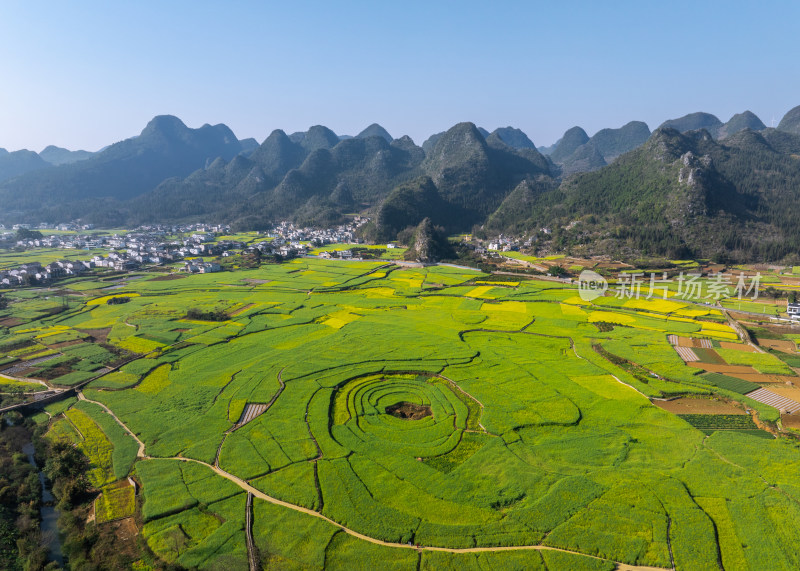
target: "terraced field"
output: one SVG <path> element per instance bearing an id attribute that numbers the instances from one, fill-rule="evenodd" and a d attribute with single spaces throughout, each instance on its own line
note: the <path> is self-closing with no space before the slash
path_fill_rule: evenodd
<path id="1" fill-rule="evenodd" d="M 707 341 L 680 345 L 709 360 L 712 352 L 739 366 L 789 377 L 794 372 L 775 356 L 718 346 L 739 339 L 720 312 L 676 300 L 630 303 L 607 296 L 588 304 L 564 283 L 523 279 L 499 284 L 488 275 L 450 267 L 403 268 L 382 262 L 348 262 L 305 259 L 256 269 L 171 280 L 140 278 L 113 293 L 130 297 L 125 304 L 94 303 L 104 292 L 77 288 L 67 310 L 52 313 L 38 297 L 8 294 L 14 301 L 2 317 L 25 319 L 0 335 L 0 357 L 12 364 L 44 347 L 48 335 L 76 343 L 59 349 L 64 355 L 33 369 L 58 386 L 83 375 L 82 400 L 50 409 L 50 436 L 73 441 L 92 461 L 91 483 L 104 493 L 95 508 L 100 522 L 129 514 L 131 500 L 125 477 L 131 474 L 141 487 L 142 538 L 162 560 L 191 568 L 246 568 L 249 555 L 266 568 L 345 569 L 612 569 L 616 566 L 719 570 L 721 562 L 752 569 L 797 569 L 800 561 L 795 545 L 800 538 L 800 449 L 793 439 L 758 437 L 749 417 L 687 420 L 652 404 L 651 399 L 715 394 L 757 412 L 760 426 L 776 430 L 780 412 L 732 390 L 740 386 L 687 365 L 670 343 L 670 335 Z M 189 309 L 228 314 L 222 322 L 186 319 Z"/>

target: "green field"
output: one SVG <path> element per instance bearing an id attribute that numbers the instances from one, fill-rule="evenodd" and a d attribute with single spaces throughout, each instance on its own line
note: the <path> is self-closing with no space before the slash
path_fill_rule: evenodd
<path id="1" fill-rule="evenodd" d="M 135 489 L 129 485 L 118 486 L 110 485 L 104 488 L 101 495 L 94 501 L 95 517 L 97 522 L 102 523 L 128 517 L 133 516 L 135 512 Z"/>
<path id="2" fill-rule="evenodd" d="M 22 264 L 36 262 L 45 265 L 55 261 L 64 260 L 88 260 L 97 255 L 107 255 L 108 251 L 101 249 L 81 249 L 37 248 L 35 249 L 17 251 L 7 250 L 0 250 L 0 270 L 12 269 Z"/>
<path id="3" fill-rule="evenodd" d="M 734 399 L 753 384 L 687 366 L 667 340 L 670 334 L 731 340 L 737 336 L 711 309 L 696 312 L 684 302 L 657 300 L 630 303 L 607 296 L 585 303 L 574 288 L 561 283 L 521 279 L 511 281 L 452 267 L 403 268 L 383 261 L 349 262 L 306 258 L 249 270 L 192 276 L 168 281 L 142 277 L 113 292 L 131 298 L 124 304 L 91 303 L 104 296 L 89 289 L 60 312 L 29 290 L 14 292 L 12 303 L 0 316 L 25 321 L 0 331 L 0 358 L 46 350 L 49 336 L 58 338 L 57 358 L 34 367 L 57 385 L 87 375 L 102 376 L 83 389 L 84 397 L 107 407 L 84 401 L 51 408 L 50 437 L 73 442 L 90 458 L 90 482 L 104 493 L 94 506 L 101 519 L 112 520 L 130 513 L 131 495 L 116 483 L 131 474 L 141 486 L 141 534 L 149 549 L 166 562 L 199 569 L 247 568 L 245 525 L 247 491 L 253 492 L 253 539 L 265 569 L 612 569 L 618 564 L 684 569 L 718 569 L 718 561 L 743 569 L 791 569 L 800 567 L 796 544 L 800 537 L 800 449 L 795 441 L 756 430 L 751 417 L 681 418 L 652 405 L 648 397 L 719 393 Z M 792 374 L 774 355 L 719 350 L 728 363 L 746 364 L 766 373 Z M 189 309 L 227 314 L 221 322 L 186 319 Z M 137 458 L 138 445 L 121 423 L 143 442 L 146 458 Z M 756 409 L 765 421 L 775 411 L 764 405 Z M 120 367 L 104 376 L 101 367 Z"/>

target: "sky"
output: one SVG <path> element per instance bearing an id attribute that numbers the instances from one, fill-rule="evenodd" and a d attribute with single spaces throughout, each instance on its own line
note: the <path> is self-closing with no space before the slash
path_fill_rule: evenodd
<path id="1" fill-rule="evenodd" d="M 697 111 L 712 112 L 723 121 L 749 108 L 768 126 L 800 102 L 797 37 L 800 3 L 792 1 L 564 1 L 360 1 L 206 2 L 198 0 L 161 2 L 0 0 L 0 148 L 41 150 L 49 144 L 92 151 L 139 133 L 154 115 L 173 114 L 191 127 L 225 122 L 239 138 L 254 137 L 261 143 L 276 127 L 290 133 L 322 123 L 340 134 L 354 135 L 375 121 L 396 137 L 409 134 L 417 144 L 460 121 L 470 121 L 489 130 L 503 126 L 519 127 L 538 145 L 551 145 L 569 128 L 577 124 L 590 133 L 642 119 L 653 129 L 666 120 Z"/>

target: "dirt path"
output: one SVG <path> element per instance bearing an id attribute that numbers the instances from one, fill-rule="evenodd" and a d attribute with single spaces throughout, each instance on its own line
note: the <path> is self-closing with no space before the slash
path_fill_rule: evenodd
<path id="1" fill-rule="evenodd" d="M 0 373 L 0 377 L 10 380 L 19 382 L 35 384 L 39 384 L 51 390 L 58 391 L 62 391 L 65 389 L 57 389 L 53 387 L 43 380 L 32 378 L 22 378 L 5 375 Z"/>
<path id="2" fill-rule="evenodd" d="M 325 521 L 354 537 L 378 545 L 395 548 L 412 549 L 419 551 L 435 551 L 451 553 L 470 553 L 512 551 L 520 550 L 557 551 L 578 555 L 604 561 L 611 561 L 603 558 L 587 554 L 549 546 L 537 545 L 461 548 L 450 548 L 427 546 L 417 546 L 400 543 L 388 542 L 365 535 L 349 528 L 313 510 L 283 501 L 268 495 L 253 487 L 246 481 L 218 467 L 199 460 L 179 457 L 169 458 L 149 457 L 145 451 L 145 444 L 104 404 L 86 398 L 80 390 L 77 394 L 78 399 L 96 404 L 105 410 L 139 445 L 137 456 L 142 459 L 160 461 L 170 461 L 193 462 L 207 467 L 220 476 L 232 482 L 250 495 L 276 505 L 309 515 Z M 619 568 L 628 571 L 663 571 L 663 568 L 640 566 L 633 566 L 613 561 Z"/>
<path id="3" fill-rule="evenodd" d="M 80 390 L 76 392 L 78 400 L 89 402 L 97 405 L 104 409 L 137 443 L 139 447 L 136 457 L 145 459 L 149 458 L 145 453 L 145 444 L 104 404 L 100 402 L 91 400 L 86 398 Z"/>
<path id="4" fill-rule="evenodd" d="M 427 546 L 418 546 L 401 543 L 388 542 L 362 534 L 343 525 L 331 519 L 320 513 L 307 508 L 286 502 L 270 496 L 258 490 L 245 481 L 238 477 L 210 464 L 198 460 L 187 458 L 150 458 L 154 460 L 192 462 L 203 465 L 232 482 L 249 494 L 270 503 L 312 516 L 325 521 L 352 536 L 371 543 L 387 547 L 409 549 L 420 551 L 434 551 L 452 553 L 469 553 L 492 552 L 526 550 L 549 551 L 557 551 L 604 561 L 610 561 L 629 571 L 664 571 L 665 568 L 634 566 L 579 552 L 549 546 L 537 545 L 462 548 L 450 548 Z"/>
<path id="5" fill-rule="evenodd" d="M 754 349 L 757 353 L 766 353 L 761 347 L 754 343 L 746 329 L 736 320 L 730 315 L 729 311 L 720 304 L 719 304 L 719 309 L 730 325 L 737 333 L 743 342 Z"/>
<path id="6" fill-rule="evenodd" d="M 96 404 L 105 410 L 139 445 L 137 456 L 142 459 L 157 461 L 171 461 L 192 462 L 203 465 L 222 477 L 234 483 L 248 494 L 248 498 L 256 497 L 269 503 L 299 512 L 325 521 L 351 536 L 374 544 L 392 548 L 411 549 L 421 552 L 426 551 L 434 551 L 450 553 L 476 553 L 526 550 L 545 551 L 557 551 L 604 561 L 609 561 L 616 564 L 618 569 L 628 571 L 664 571 L 664 568 L 631 565 L 580 552 L 543 545 L 532 545 L 464 548 L 451 548 L 428 546 L 418 546 L 385 541 L 362 534 L 339 523 L 316 511 L 272 497 L 251 486 L 248 482 L 214 465 L 195 459 L 179 457 L 169 458 L 150 457 L 146 453 L 145 444 L 103 403 L 87 399 L 79 389 L 76 391 L 78 399 Z M 438 375 L 434 375 L 446 381 L 477 403 L 483 408 L 483 403 L 465 391 L 451 379 Z M 270 403 L 274 402 L 285 387 L 281 377 L 282 370 L 278 377 L 281 387 Z M 573 339 L 567 337 L 577 358 L 587 360 L 577 353 Z M 638 390 L 625 383 L 612 374 L 618 382 L 638 392 Z M 546 337 L 565 338 L 538 333 L 530 333 Z M 249 555 L 254 553 L 248 544 Z"/>

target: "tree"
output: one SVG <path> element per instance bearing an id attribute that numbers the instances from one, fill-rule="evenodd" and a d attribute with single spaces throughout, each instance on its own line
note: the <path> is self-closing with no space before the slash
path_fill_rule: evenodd
<path id="1" fill-rule="evenodd" d="M 0 310 L 6 309 L 8 306 L 8 300 L 2 295 L 4 294 L 0 294 Z"/>
<path id="2" fill-rule="evenodd" d="M 21 228 L 16 231 L 16 239 L 20 240 L 41 239 L 43 236 L 41 232 L 34 230 L 30 230 L 23 228 Z"/>

